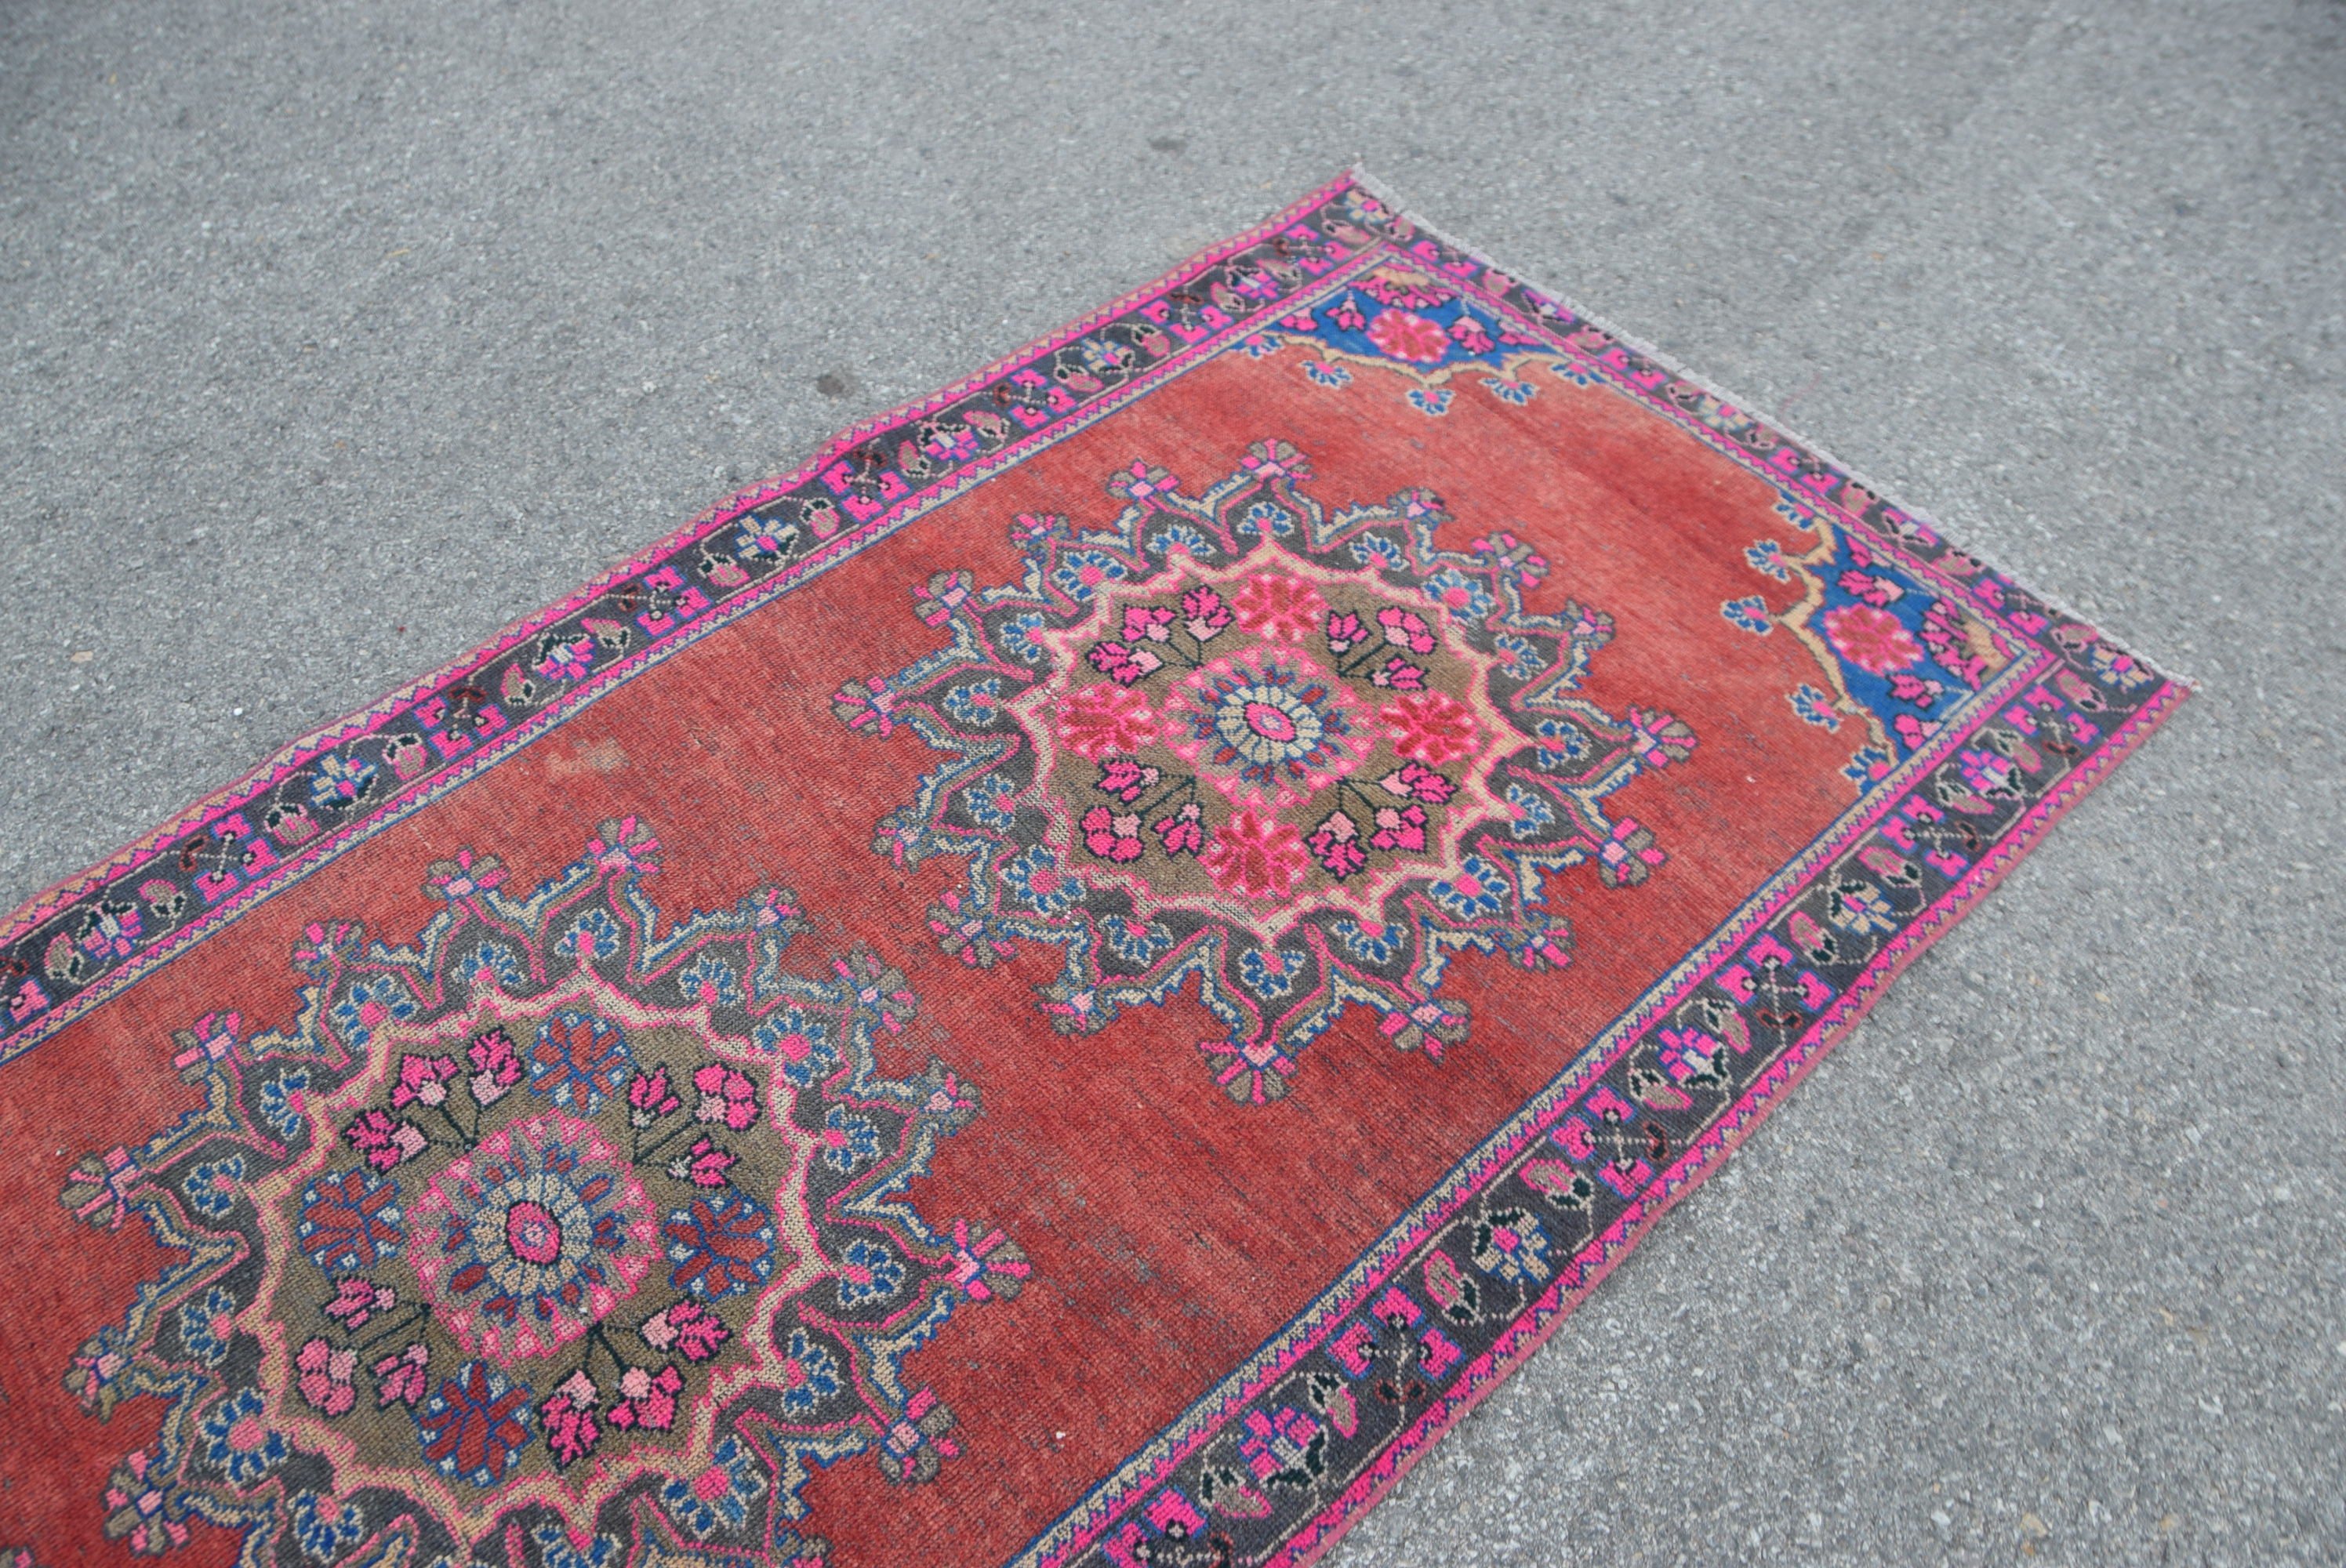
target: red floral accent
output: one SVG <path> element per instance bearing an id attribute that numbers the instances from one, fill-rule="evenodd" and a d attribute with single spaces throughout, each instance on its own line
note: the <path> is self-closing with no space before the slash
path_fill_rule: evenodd
<path id="1" fill-rule="evenodd" d="M 1160 667 L 1163 662 L 1158 655 L 1145 648 L 1133 648 L 1116 641 L 1102 641 L 1093 645 L 1087 655 L 1090 664 L 1121 686 L 1131 686 Z"/>
<path id="2" fill-rule="evenodd" d="M 424 1134 L 411 1122 L 394 1119 L 380 1108 L 370 1108 L 353 1118 L 343 1129 L 343 1135 L 352 1147 L 364 1155 L 368 1165 L 380 1171 L 387 1171 L 422 1151 L 428 1143 Z"/>
<path id="3" fill-rule="evenodd" d="M 663 1064 L 648 1074 L 638 1070 L 627 1088 L 632 1125 L 644 1127 L 679 1108 L 681 1102 L 671 1086 L 668 1067 Z"/>
<path id="4" fill-rule="evenodd" d="M 638 1330 L 647 1344 L 656 1350 L 664 1352 L 674 1346 L 688 1361 L 696 1363 L 709 1359 L 731 1335 L 721 1320 L 697 1303 L 681 1300 L 645 1321 Z"/>
<path id="5" fill-rule="evenodd" d="M 1146 696 L 1138 691 L 1110 684 L 1096 684 L 1075 690 L 1060 700 L 1056 716 L 1062 741 L 1076 753 L 1095 761 L 1115 752 L 1131 753 L 1155 737 L 1156 724 Z"/>
<path id="6" fill-rule="evenodd" d="M 614 1427 L 664 1431 L 673 1427 L 678 1409 L 678 1395 L 682 1387 L 681 1375 L 673 1364 L 665 1364 L 656 1372 L 630 1366 L 621 1376 L 619 1389 L 624 1400 L 614 1407 L 607 1419 Z"/>
<path id="7" fill-rule="evenodd" d="M 672 1176 L 710 1190 L 727 1185 L 729 1172 L 739 1161 L 739 1157 L 713 1142 L 709 1137 L 702 1136 L 696 1139 L 688 1151 L 670 1162 L 668 1168 Z"/>
<path id="8" fill-rule="evenodd" d="M 1450 347 L 1450 337 L 1442 326 L 1429 319 L 1406 311 L 1388 309 L 1380 312 L 1368 325 L 1367 336 L 1382 351 L 1396 359 L 1429 364 L 1441 361 Z"/>
<path id="9" fill-rule="evenodd" d="M 1422 657 L 1432 653 L 1437 644 L 1432 631 L 1425 620 L 1413 612 L 1393 606 L 1379 609 L 1376 617 L 1385 642 Z"/>
<path id="10" fill-rule="evenodd" d="M 598 1391 L 582 1369 L 566 1380 L 559 1390 L 541 1407 L 541 1417 L 548 1445 L 558 1468 L 566 1468 L 593 1451 L 600 1441 L 601 1431 L 593 1415 Z"/>
<path id="11" fill-rule="evenodd" d="M 427 1392 L 429 1352 L 425 1345 L 418 1341 L 376 1362 L 372 1369 L 377 1383 L 379 1407 L 385 1408 L 396 1403 L 413 1408 Z"/>
<path id="12" fill-rule="evenodd" d="M 1822 617 L 1826 635 L 1841 656 L 1858 667 L 1879 676 L 1911 667 L 1922 657 L 1921 647 L 1894 615 L 1879 608 L 1858 604 L 1829 612 Z"/>
<path id="13" fill-rule="evenodd" d="M 1904 589 L 1892 580 L 1851 569 L 1843 571 L 1837 579 L 1840 587 L 1853 597 L 1875 606 L 1885 606 L 1903 596 Z"/>
<path id="14" fill-rule="evenodd" d="M 1142 794 L 1154 786 L 1160 775 L 1156 767 L 1145 766 L 1132 758 L 1113 758 L 1102 764 L 1096 789 L 1127 804 L 1137 803 Z"/>
<path id="15" fill-rule="evenodd" d="M 489 1485 L 501 1480 L 530 1437 L 525 1390 L 509 1387 L 498 1393 L 485 1364 L 477 1360 L 466 1363 L 454 1377 L 442 1380 L 439 1394 L 442 1409 L 435 1414 L 428 1410 L 418 1417 L 423 1456 L 435 1463 L 451 1462 L 461 1474 L 487 1476 Z"/>
<path id="16" fill-rule="evenodd" d="M 1441 691 L 1431 691 L 1389 703 L 1380 713 L 1400 755 L 1436 766 L 1468 758 L 1478 749 L 1479 739 L 1472 711 L 1463 703 Z"/>
<path id="17" fill-rule="evenodd" d="M 503 1028 L 493 1028 L 474 1039 L 467 1050 L 467 1058 L 475 1071 L 467 1083 L 477 1105 L 484 1108 L 495 1103 L 521 1080 L 522 1066 L 510 1038 Z"/>
<path id="18" fill-rule="evenodd" d="M 1242 629 L 1267 638 L 1300 642 L 1320 626 L 1329 608 L 1317 589 L 1308 582 L 1281 574 L 1262 574 L 1249 578 L 1237 591 L 1233 600 Z"/>
<path id="19" fill-rule="evenodd" d="M 1428 819 L 1422 807 L 1413 804 L 1400 808 L 1382 807 L 1375 813 L 1377 830 L 1370 838 L 1371 846 L 1382 850 L 1423 850 L 1426 845 L 1425 829 Z"/>
<path id="20" fill-rule="evenodd" d="M 1417 762 L 1407 762 L 1399 769 L 1379 780 L 1380 787 L 1401 799 L 1420 800 L 1437 805 L 1447 801 L 1456 790 L 1456 785 L 1446 776 L 1433 770 Z"/>
<path id="21" fill-rule="evenodd" d="M 1308 862 L 1300 835 L 1292 826 L 1242 809 L 1214 831 L 1212 840 L 1199 860 L 1217 885 L 1226 892 L 1250 899 L 1284 899 L 1291 894 Z"/>
<path id="22" fill-rule="evenodd" d="M 1169 607 L 1136 606 L 1126 608 L 1123 620 L 1123 636 L 1127 643 L 1137 644 L 1144 641 L 1168 642 L 1174 613 Z"/>
<path id="23" fill-rule="evenodd" d="M 347 1277 L 336 1282 L 335 1298 L 324 1307 L 326 1314 L 341 1322 L 346 1329 L 355 1332 L 372 1319 L 391 1309 L 396 1303 L 396 1292 L 390 1287 L 378 1285 L 361 1277 Z"/>

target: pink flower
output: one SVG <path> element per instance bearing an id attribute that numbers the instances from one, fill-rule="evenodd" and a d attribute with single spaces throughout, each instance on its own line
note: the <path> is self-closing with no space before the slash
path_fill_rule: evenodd
<path id="1" fill-rule="evenodd" d="M 1382 311 L 1368 326 L 1367 335 L 1381 351 L 1394 358 L 1419 363 L 1434 363 L 1443 358 L 1450 347 L 1450 337 L 1437 322 L 1406 311 L 1391 309 Z"/>
<path id="2" fill-rule="evenodd" d="M 1123 636 L 1126 642 L 1133 644 L 1148 641 L 1165 643 L 1169 641 L 1174 612 L 1166 606 L 1128 606 L 1124 613 Z"/>
<path id="3" fill-rule="evenodd" d="M 1143 847 L 1139 835 L 1140 819 L 1137 813 L 1123 814 L 1112 812 L 1107 806 L 1096 806 L 1087 810 L 1080 822 L 1087 850 L 1096 856 L 1120 865 L 1139 859 Z"/>
<path id="4" fill-rule="evenodd" d="M 1211 640 L 1230 625 L 1233 617 L 1230 609 L 1220 595 L 1212 588 L 1200 586 L 1183 594 L 1181 604 L 1184 628 L 1191 637 L 1201 645 Z"/>
<path id="5" fill-rule="evenodd" d="M 1882 609 L 1862 605 L 1845 606 L 1827 613 L 1822 618 L 1826 635 L 1837 651 L 1853 666 L 1879 676 L 1912 666 L 1922 656 L 1922 648 L 1896 616 Z"/>
<path id="6" fill-rule="evenodd" d="M 413 1408 L 427 1392 L 429 1352 L 425 1345 L 418 1341 L 376 1362 L 372 1369 L 377 1380 L 379 1408 L 386 1408 L 396 1402 Z"/>
<path id="7" fill-rule="evenodd" d="M 1332 877 L 1341 881 L 1366 865 L 1366 853 L 1360 844 L 1358 828 L 1350 816 L 1337 811 L 1321 822 L 1306 841 L 1313 857 Z"/>
<path id="8" fill-rule="evenodd" d="M 698 1121 L 719 1122 L 735 1131 L 746 1130 L 757 1121 L 758 1104 L 755 1087 L 748 1076 L 736 1068 L 712 1063 L 697 1069 L 692 1081 L 700 1096 L 694 1115 Z"/>
<path id="9" fill-rule="evenodd" d="M 557 1468 L 566 1468 L 591 1452 L 599 1443 L 601 1431 L 592 1413 L 595 1399 L 594 1385 L 580 1372 L 564 1384 L 561 1390 L 540 1408 L 543 1428 Z M 576 1385 L 585 1384 L 583 1400 L 574 1390 Z"/>
<path id="10" fill-rule="evenodd" d="M 1842 572 L 1838 578 L 1838 586 L 1853 597 L 1877 606 L 1885 606 L 1903 596 L 1904 589 L 1893 581 L 1854 569 Z"/>
<path id="11" fill-rule="evenodd" d="M 305 1402 L 331 1419 L 350 1410 L 356 1398 L 351 1383 L 357 1359 L 355 1349 L 334 1350 L 323 1338 L 311 1338 L 296 1355 L 297 1386 Z"/>
<path id="12" fill-rule="evenodd" d="M 423 1150 L 427 1143 L 424 1134 L 411 1122 L 393 1119 L 381 1109 L 372 1108 L 353 1118 L 343 1129 L 344 1138 L 364 1156 L 368 1165 L 380 1171 L 387 1171 Z"/>
<path id="13" fill-rule="evenodd" d="M 520 1081 L 523 1071 L 510 1038 L 502 1028 L 495 1028 L 476 1037 L 468 1048 L 467 1056 L 475 1072 L 467 1084 L 477 1105 L 485 1107 L 499 1099 Z"/>
<path id="14" fill-rule="evenodd" d="M 323 1308 L 327 1315 L 342 1322 L 346 1329 L 355 1331 L 374 1317 L 392 1308 L 396 1303 L 396 1292 L 389 1287 L 377 1285 L 362 1278 L 350 1277 L 336 1282 L 336 1297 Z"/>
<path id="15" fill-rule="evenodd" d="M 1116 641 L 1101 641 L 1093 645 L 1087 655 L 1088 663 L 1121 686 L 1131 686 L 1162 666 L 1160 656 L 1143 648 L 1134 649 Z"/>
<path id="16" fill-rule="evenodd" d="M 1378 611 L 1376 618 L 1387 643 L 1420 656 L 1431 654 L 1436 646 L 1435 639 L 1427 623 L 1414 613 L 1394 606 L 1388 606 Z"/>
<path id="17" fill-rule="evenodd" d="M 1200 856 L 1200 863 L 1224 892 L 1250 899 L 1284 899 L 1293 891 L 1308 862 L 1300 836 L 1293 827 L 1274 818 L 1259 816 L 1250 809 L 1240 810 L 1215 830 L 1211 842 Z"/>
<path id="18" fill-rule="evenodd" d="M 1420 800 L 1437 805 L 1446 801 L 1455 791 L 1456 787 L 1449 778 L 1413 760 L 1378 781 L 1382 789 L 1401 799 Z"/>
<path id="19" fill-rule="evenodd" d="M 1396 700 L 1379 712 L 1399 754 L 1436 766 L 1470 757 L 1478 749 L 1479 740 L 1472 712 L 1464 704 L 1441 691 L 1431 691 Z"/>
<path id="20" fill-rule="evenodd" d="M 672 1363 L 664 1365 L 656 1372 L 631 1366 L 621 1375 L 619 1390 L 625 1400 L 612 1409 L 608 1417 L 611 1426 L 668 1431 L 674 1423 L 683 1380 Z"/>
<path id="21" fill-rule="evenodd" d="M 444 1104 L 447 1095 L 446 1083 L 456 1075 L 458 1065 L 452 1055 L 424 1056 L 407 1053 L 401 1059 L 398 1082 L 392 1092 L 391 1102 L 394 1108 L 415 1103 L 434 1107 Z"/>
<path id="22" fill-rule="evenodd" d="M 1131 753 L 1155 737 L 1156 722 L 1144 693 L 1112 684 L 1096 684 L 1074 690 L 1059 700 L 1057 720 L 1061 740 L 1075 752 L 1095 762 L 1113 752 Z"/>
<path id="23" fill-rule="evenodd" d="M 632 1125 L 643 1127 L 679 1108 L 680 1101 L 671 1088 L 668 1068 L 663 1064 L 648 1074 L 638 1070 L 629 1082 L 627 1092 Z"/>
<path id="24" fill-rule="evenodd" d="M 1423 850 L 1426 844 L 1424 830 L 1428 819 L 1422 807 L 1413 804 L 1402 808 L 1380 807 L 1374 814 L 1377 830 L 1370 839 L 1372 846 L 1382 850 Z"/>
<path id="25" fill-rule="evenodd" d="M 698 1304 L 688 1300 L 675 1303 L 639 1326 L 641 1338 L 655 1350 L 665 1351 L 672 1346 L 679 1349 L 688 1361 L 697 1362 L 709 1359 L 731 1335 L 721 1320 Z"/>
<path id="26" fill-rule="evenodd" d="M 1325 634 L 1328 647 L 1332 654 L 1340 656 L 1367 640 L 1368 633 L 1365 625 L 1358 615 L 1348 612 L 1341 614 L 1331 612 L 1326 622 Z"/>
<path id="27" fill-rule="evenodd" d="M 699 1187 L 712 1189 L 727 1185 L 729 1169 L 738 1163 L 739 1157 L 713 1143 L 709 1137 L 702 1136 L 696 1139 L 690 1149 L 669 1163 L 667 1170 L 676 1179 L 686 1180 Z"/>
<path id="28" fill-rule="evenodd" d="M 1152 825 L 1152 830 L 1160 837 L 1168 855 L 1196 853 L 1203 847 L 1202 809 L 1193 800 Z"/>
<path id="29" fill-rule="evenodd" d="M 1308 582 L 1286 575 L 1264 574 L 1250 577 L 1238 589 L 1233 602 L 1242 628 L 1269 639 L 1300 641 L 1321 624 L 1328 607 L 1317 589 Z"/>
<path id="30" fill-rule="evenodd" d="M 1157 768 L 1143 765 L 1132 758 L 1113 758 L 1102 764 L 1096 789 L 1127 804 L 1131 804 L 1156 783 L 1160 775 Z"/>
<path id="31" fill-rule="evenodd" d="M 1395 655 L 1372 671 L 1369 677 L 1372 684 L 1381 688 L 1406 691 L 1423 690 L 1423 669 Z"/>

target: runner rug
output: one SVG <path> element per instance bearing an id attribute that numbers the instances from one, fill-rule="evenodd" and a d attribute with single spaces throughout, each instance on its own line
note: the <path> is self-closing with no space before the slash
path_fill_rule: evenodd
<path id="1" fill-rule="evenodd" d="M 448 670 L 326 731 L 16 916 L 0 950 L 0 1204 L 11 1246 L 0 1302 L 0 1532 L 25 1563 L 708 1564 L 1233 1565 L 1311 1559 L 1527 1354 L 1963 911 L 2179 700 L 2179 687 L 1815 452 L 1564 303 L 1418 225 L 1351 177 L 983 375 L 861 427 Z"/>

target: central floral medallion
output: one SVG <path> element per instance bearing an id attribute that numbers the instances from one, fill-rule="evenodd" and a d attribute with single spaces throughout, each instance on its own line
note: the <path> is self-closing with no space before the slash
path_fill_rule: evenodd
<path id="1" fill-rule="evenodd" d="M 546 1354 L 580 1337 L 634 1292 L 658 1256 L 656 1215 L 626 1156 L 590 1124 L 553 1110 L 503 1128 L 440 1171 L 408 1212 L 419 1291 L 462 1345 L 507 1365 Z"/>
<path id="2" fill-rule="evenodd" d="M 1613 635 L 1609 618 L 1567 599 L 1545 613 L 1525 604 L 1548 564 L 1504 533 L 1448 549 L 1436 537 L 1450 514 L 1424 490 L 1330 513 L 1303 489 L 1311 466 L 1291 445 L 1256 443 L 1239 470 L 1193 497 L 1165 470 L 1137 462 L 1107 482 L 1123 510 L 1104 528 L 1057 516 L 1021 515 L 1012 532 L 1026 565 L 1021 581 L 981 591 L 968 573 L 941 573 L 918 597 L 918 614 L 951 641 L 898 674 L 849 682 L 834 701 L 842 720 L 879 736 L 906 726 L 952 759 L 923 778 L 914 801 L 882 820 L 874 848 L 909 866 L 941 852 L 966 858 L 971 878 L 928 911 L 940 942 L 972 964 L 992 964 L 1024 940 L 1063 949 L 1065 972 L 1043 989 L 1042 1005 L 1063 1031 L 1095 1031 L 1133 1003 L 1162 1003 L 1190 982 L 1227 1032 L 1201 1046 L 1230 1095 L 1255 1102 L 1283 1093 L 1299 1052 L 1353 1003 L 1373 1008 L 1396 1045 L 1438 1051 L 1466 1033 L 1464 1005 L 1438 993 L 1450 959 L 1464 949 L 1504 953 L 1535 969 L 1568 962 L 1570 930 L 1549 883 L 1556 873 L 1585 863 L 1613 888 L 1640 883 L 1664 857 L 1651 832 L 1605 803 L 1637 773 L 1684 759 L 1695 738 L 1678 719 L 1646 708 L 1611 715 L 1577 693 L 1588 660 Z"/>
<path id="3" fill-rule="evenodd" d="M 653 838 L 632 820 L 607 824 L 586 855 L 524 897 L 508 896 L 496 861 L 467 853 L 433 867 L 426 891 L 444 906 L 413 949 L 370 942 L 353 924 L 312 925 L 294 956 L 308 983 L 293 1025 L 245 1040 L 234 1015 L 212 1014 L 181 1037 L 211 1106 L 143 1147 L 136 1163 L 167 1196 L 143 1199 L 158 1235 L 189 1259 L 77 1357 L 67 1385 L 100 1415 L 126 1393 L 163 1392 L 177 1401 L 165 1444 L 115 1479 L 119 1531 L 148 1549 L 190 1516 L 259 1532 L 253 1561 L 334 1560 L 379 1531 L 407 1532 L 412 1561 L 469 1561 L 481 1543 L 653 1539 L 787 1543 L 808 1469 L 871 1448 L 892 1480 L 924 1480 L 958 1450 L 950 1411 L 904 1364 L 962 1303 L 1015 1294 L 1027 1266 L 999 1231 L 931 1228 L 903 1196 L 937 1143 L 976 1113 L 974 1091 L 937 1063 L 911 1079 L 882 1076 L 875 1046 L 915 1014 L 904 977 L 860 946 L 800 974 L 782 957 L 806 922 L 790 892 L 761 888 L 736 908 L 664 924 L 640 887 L 658 864 Z"/>
<path id="4" fill-rule="evenodd" d="M 1093 886 L 1122 888 L 1140 920 L 1186 909 L 1240 925 L 1272 952 L 1304 908 L 1338 910 L 1374 921 L 1392 890 L 1413 877 L 1463 874 L 1463 827 L 1505 811 L 1479 761 L 1508 727 L 1486 694 L 1498 653 L 1478 648 L 1419 596 L 1406 601 L 1369 565 L 1338 569 L 1276 547 L 1209 567 L 1188 555 L 1144 581 L 1103 583 L 1087 616 L 1033 636 L 1065 679 L 1037 683 L 1006 706 L 1034 745 L 1048 844 L 1064 850 Z"/>

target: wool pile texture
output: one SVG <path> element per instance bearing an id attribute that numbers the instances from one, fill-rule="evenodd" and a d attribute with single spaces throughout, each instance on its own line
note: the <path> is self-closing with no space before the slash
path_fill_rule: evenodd
<path id="1" fill-rule="evenodd" d="M 1141 291 L 941 394 L 865 424 L 442 673 L 324 732 L 16 915 L 0 939 L 0 1213 L 11 1240 L 0 1297 L 0 1563 L 600 1568 L 769 1563 L 1212 1567 L 1310 1561 L 1533 1349 L 1961 913 L 2182 697 L 2181 687 L 1718 392 L 1410 219 L 1350 176 Z"/>

